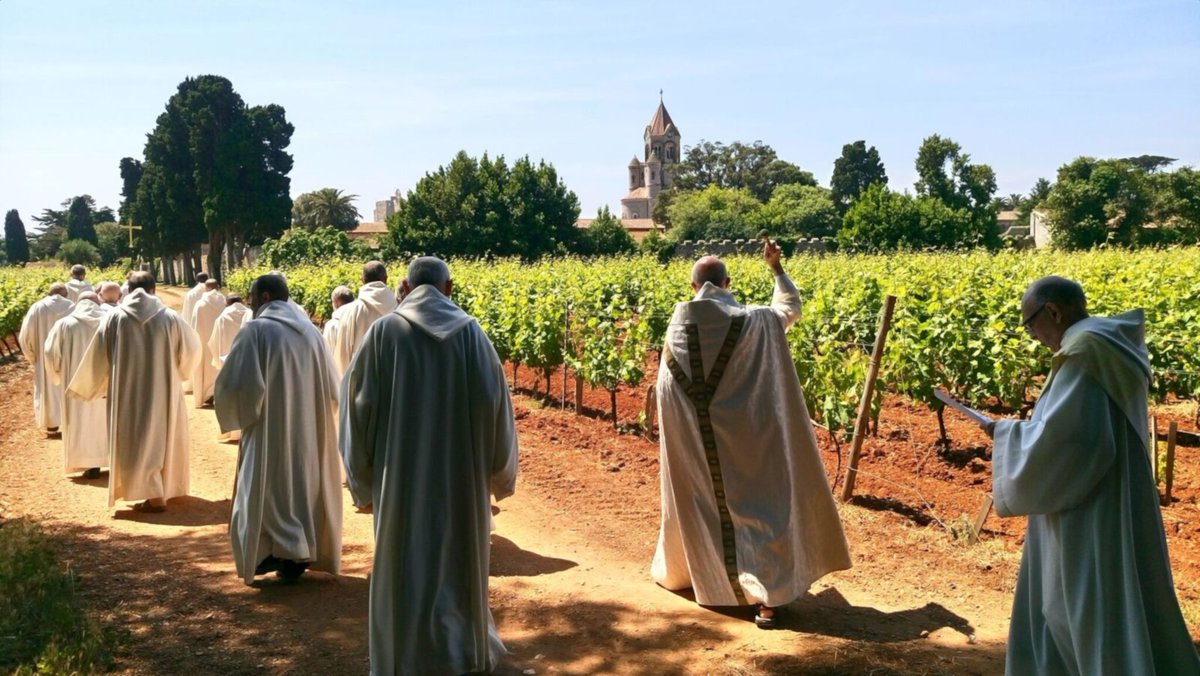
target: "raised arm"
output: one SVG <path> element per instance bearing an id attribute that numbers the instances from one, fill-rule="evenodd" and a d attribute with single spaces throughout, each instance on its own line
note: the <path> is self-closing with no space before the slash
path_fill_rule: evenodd
<path id="1" fill-rule="evenodd" d="M 763 254 L 764 261 L 772 271 L 775 277 L 775 284 L 771 306 L 783 323 L 785 332 L 801 317 L 801 302 L 798 290 L 794 284 L 786 274 L 781 263 L 781 249 L 777 244 L 767 239 L 764 245 Z"/>

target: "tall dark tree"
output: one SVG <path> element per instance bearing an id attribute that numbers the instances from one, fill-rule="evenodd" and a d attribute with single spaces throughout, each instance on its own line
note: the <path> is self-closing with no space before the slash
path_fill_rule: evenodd
<path id="1" fill-rule="evenodd" d="M 142 162 L 130 157 L 120 159 L 119 167 L 122 184 L 121 196 L 122 198 L 119 207 L 120 222 L 127 223 L 140 221 L 136 213 L 135 203 L 137 196 L 137 189 L 143 175 L 143 167 Z"/>
<path id="2" fill-rule="evenodd" d="M 132 207 L 142 223 L 144 243 L 156 247 L 160 255 L 195 254 L 202 242 L 209 242 L 209 270 L 219 278 L 222 265 L 222 254 L 228 242 L 235 251 L 250 242 L 281 233 L 287 226 L 291 207 L 290 184 L 291 156 L 286 152 L 294 127 L 287 122 L 284 109 L 276 105 L 248 108 L 227 78 L 206 75 L 184 80 L 167 103 L 147 141 L 141 175 Z"/>
<path id="3" fill-rule="evenodd" d="M 697 145 L 686 148 L 684 158 L 671 169 L 674 189 L 681 191 L 696 191 L 711 186 L 722 188 L 745 189 L 760 202 L 767 202 L 777 186 L 793 184 L 816 186 L 817 182 L 811 172 L 805 171 L 796 165 L 780 159 L 774 149 L 759 141 L 748 145 L 737 141 L 728 145 L 701 140 Z"/>
<path id="4" fill-rule="evenodd" d="M 844 215 L 856 199 L 872 184 L 879 183 L 886 186 L 888 180 L 884 166 L 875 147 L 868 148 L 862 139 L 853 143 L 844 145 L 841 156 L 835 161 L 830 183 L 833 201 L 838 210 L 839 215 Z"/>
<path id="5" fill-rule="evenodd" d="M 95 229 L 95 221 L 93 217 L 94 199 L 87 195 L 82 195 L 72 199 L 67 210 L 66 231 L 68 240 L 81 239 L 95 246 L 98 242 Z"/>
<path id="6" fill-rule="evenodd" d="M 1130 246 L 1146 243 L 1145 238 L 1150 235 L 1144 228 L 1152 208 L 1151 186 L 1148 175 L 1140 168 L 1124 160 L 1099 160 L 1089 157 L 1080 157 L 1059 168 L 1056 182 L 1044 204 L 1049 214 L 1052 241 L 1056 247 L 1070 250 L 1090 248 L 1105 243 Z"/>
<path id="7" fill-rule="evenodd" d="M 30 261 L 30 253 L 26 230 L 17 210 L 13 209 L 7 212 L 5 218 L 5 251 L 7 261 L 11 264 L 24 263 Z"/>
<path id="8" fill-rule="evenodd" d="M 527 259 L 574 250 L 581 233 L 575 224 L 579 214 L 579 204 L 576 195 L 565 187 L 552 165 L 541 162 L 534 164 L 525 156 L 509 166 L 501 156 L 493 160 L 486 155 L 477 160 L 460 151 L 451 162 L 420 180 L 397 212 L 389 220 L 388 251 L 396 256 L 402 252 L 470 256 L 520 256 Z"/>
<path id="9" fill-rule="evenodd" d="M 1174 163 L 1177 159 L 1163 156 L 1151 155 L 1142 155 L 1134 157 L 1124 158 L 1123 161 L 1147 173 L 1153 173 Z"/>

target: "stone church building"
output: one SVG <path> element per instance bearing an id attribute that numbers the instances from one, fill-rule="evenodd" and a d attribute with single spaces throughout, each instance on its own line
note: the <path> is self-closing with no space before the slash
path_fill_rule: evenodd
<path id="1" fill-rule="evenodd" d="M 644 133 L 644 153 L 642 161 L 635 155 L 628 166 L 629 178 L 629 192 L 622 200 L 621 218 L 634 220 L 651 218 L 653 207 L 659 193 L 671 186 L 670 172 L 666 169 L 679 161 L 681 152 L 680 133 L 660 99 L 660 103 Z"/>

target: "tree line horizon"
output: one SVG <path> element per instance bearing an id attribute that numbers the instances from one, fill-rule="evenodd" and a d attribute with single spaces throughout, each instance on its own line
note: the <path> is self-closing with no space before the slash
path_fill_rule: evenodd
<path id="1" fill-rule="evenodd" d="M 1017 224 L 1026 226 L 1035 207 L 1046 211 L 1055 248 L 1073 250 L 1104 246 L 1135 247 L 1200 244 L 1200 174 L 1190 167 L 1166 170 L 1176 159 L 1159 155 L 1106 159 L 1081 156 L 1059 167 L 1054 183 L 1041 177 L 1026 194 L 997 195 L 995 171 L 976 161 L 954 140 L 934 134 L 924 139 L 916 154 L 914 192 L 892 190 L 878 150 L 861 139 L 845 145 L 835 161 L 829 187 L 820 186 L 811 172 L 784 160 L 766 143 L 698 141 L 671 167 L 671 188 L 659 194 L 651 217 L 667 229 L 636 243 L 606 206 L 586 229 L 578 228 L 579 200 L 548 162 L 523 156 L 510 164 L 503 155 L 471 157 L 464 150 L 417 182 L 388 221 L 381 256 L 395 258 L 417 253 L 464 257 L 513 256 L 527 260 L 556 255 L 619 255 L 640 251 L 665 256 L 683 240 L 755 238 L 762 229 L 781 239 L 823 238 L 834 248 L 850 251 L 927 250 L 1006 247 L 996 224 L 1000 210 L 1017 211 Z M 4 250 L 7 264 L 49 259 L 100 266 L 141 255 L 166 283 L 190 282 L 202 267 L 220 277 L 223 266 L 238 267 L 247 248 L 278 240 L 293 227 L 312 233 L 326 226 L 343 233 L 360 222 L 353 195 L 331 187 L 290 197 L 291 137 L 295 130 L 280 104 L 248 106 L 226 77 L 205 75 L 186 78 L 167 102 L 143 148 L 142 158 L 123 157 L 118 164 L 122 185 L 119 216 L 84 193 L 33 216 L 43 232 L 30 236 L 15 209 L 6 212 Z M 176 266 L 159 263 L 181 260 L 182 280 L 176 279 Z M 208 244 L 208 261 L 200 261 L 203 244 Z"/>

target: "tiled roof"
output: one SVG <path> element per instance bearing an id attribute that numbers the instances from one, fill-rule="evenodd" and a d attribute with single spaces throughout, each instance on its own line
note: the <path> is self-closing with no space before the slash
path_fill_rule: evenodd
<path id="1" fill-rule="evenodd" d="M 668 127 L 674 127 L 674 123 L 661 100 L 660 104 L 655 113 L 650 123 L 650 134 L 654 136 L 659 136 L 664 134 L 668 131 Z M 672 130 L 678 133 L 677 127 Z"/>

